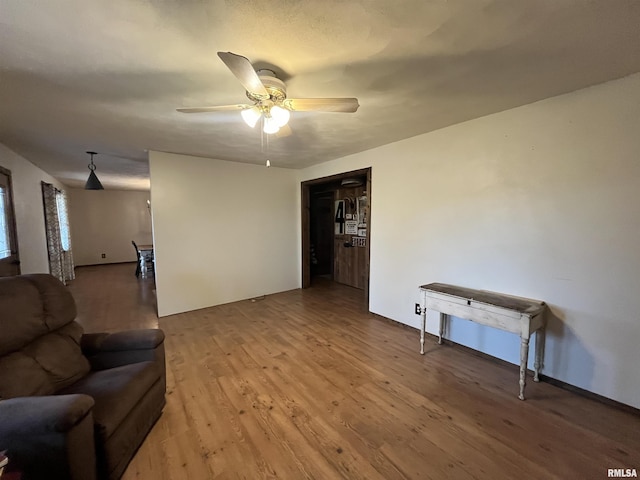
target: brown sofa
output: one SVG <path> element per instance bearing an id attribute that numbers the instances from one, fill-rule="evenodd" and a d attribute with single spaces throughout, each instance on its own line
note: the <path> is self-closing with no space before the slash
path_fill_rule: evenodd
<path id="1" fill-rule="evenodd" d="M 76 309 L 73 297 L 63 284 L 49 274 L 34 274 L 0 279 L 0 450 L 7 450 L 11 466 L 24 472 L 23 479 L 68 479 L 72 480 L 119 479 L 138 448 L 160 415 L 165 402 L 165 377 L 164 336 L 162 330 L 139 330 L 109 334 L 84 334 L 81 326 L 75 322 Z"/>

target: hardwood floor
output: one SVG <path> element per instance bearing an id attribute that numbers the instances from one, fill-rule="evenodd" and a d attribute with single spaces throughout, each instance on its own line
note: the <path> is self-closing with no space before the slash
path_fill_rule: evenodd
<path id="1" fill-rule="evenodd" d="M 123 479 L 445 479 L 606 479 L 608 468 L 640 468 L 640 417 L 571 393 L 549 384 L 528 382 L 526 402 L 518 401 L 518 367 L 492 361 L 455 346 L 438 346 L 430 336 L 424 357 L 419 354 L 419 331 L 370 315 L 358 291 L 328 282 L 309 289 L 275 294 L 254 302 L 244 301 L 163 318 L 158 323 L 166 334 L 168 388 L 166 409 L 127 470 Z M 137 280 L 129 265 L 80 268 L 71 287 L 78 304 L 80 322 L 90 331 L 145 327 L 156 325 L 152 280 Z"/>
<path id="2" fill-rule="evenodd" d="M 158 322 L 154 281 L 150 278 L 140 279 L 135 276 L 136 263 L 91 266 L 75 268 L 76 279 L 70 283 L 69 287 L 75 298 L 78 313 L 77 320 L 84 328 L 85 332 L 111 332 L 135 328 L 158 328 Z"/>

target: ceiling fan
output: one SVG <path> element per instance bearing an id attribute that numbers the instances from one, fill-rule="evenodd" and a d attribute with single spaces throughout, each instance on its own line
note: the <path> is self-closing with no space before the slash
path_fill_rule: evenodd
<path id="1" fill-rule="evenodd" d="M 243 119 L 247 125 L 253 128 L 262 117 L 263 121 L 263 131 L 268 134 L 285 133 L 279 130 L 287 125 L 291 111 L 305 111 L 338 112 L 352 113 L 357 111 L 359 104 L 357 98 L 315 98 L 293 99 L 287 98 L 285 84 L 282 80 L 278 79 L 273 71 L 267 69 L 255 70 L 247 58 L 230 52 L 217 52 L 219 57 L 237 78 L 246 90 L 246 95 L 254 104 L 238 104 L 218 106 L 182 108 L 176 110 L 183 113 L 198 113 L 240 110 Z"/>

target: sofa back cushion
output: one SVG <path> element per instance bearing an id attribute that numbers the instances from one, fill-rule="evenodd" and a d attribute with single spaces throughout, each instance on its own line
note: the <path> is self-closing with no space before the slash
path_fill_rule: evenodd
<path id="1" fill-rule="evenodd" d="M 0 360 L 0 399 L 20 396 L 43 395 L 51 394 L 73 383 L 88 373 L 90 367 L 80 348 L 80 340 L 83 332 L 81 326 L 74 321 L 76 313 L 75 303 L 70 293 L 63 284 L 53 277 L 45 274 L 37 274 L 14 277 L 0 278 Z"/>

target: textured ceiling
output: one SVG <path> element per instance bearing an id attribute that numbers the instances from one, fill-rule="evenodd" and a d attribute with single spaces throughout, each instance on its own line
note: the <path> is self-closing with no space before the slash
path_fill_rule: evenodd
<path id="1" fill-rule="evenodd" d="M 106 188 L 149 188 L 147 149 L 261 164 L 269 157 L 273 166 L 300 168 L 640 71 L 640 3 L 636 0 L 403 0 L 277 0 L 59 0 L 1 0 L 0 5 L 0 141 L 69 186 L 82 186 L 88 174 L 86 150 L 96 150 L 97 173 Z M 179 107 L 242 103 L 247 101 L 243 88 L 216 55 L 216 51 L 231 51 L 248 57 L 255 65 L 274 69 L 287 84 L 289 97 L 358 97 L 361 106 L 357 113 L 293 113 L 289 123 L 294 134 L 263 143 L 259 129 L 247 128 L 237 112 L 183 115 L 174 110 Z"/>

